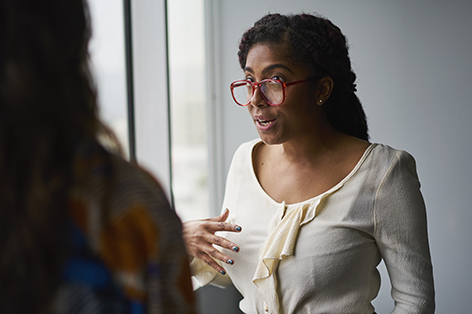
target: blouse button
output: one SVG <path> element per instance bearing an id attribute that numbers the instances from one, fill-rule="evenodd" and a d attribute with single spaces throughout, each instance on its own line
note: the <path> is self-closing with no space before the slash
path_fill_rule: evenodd
<path id="1" fill-rule="evenodd" d="M 264 308 L 265 312 L 268 312 L 269 310 L 268 306 L 266 304 Z"/>

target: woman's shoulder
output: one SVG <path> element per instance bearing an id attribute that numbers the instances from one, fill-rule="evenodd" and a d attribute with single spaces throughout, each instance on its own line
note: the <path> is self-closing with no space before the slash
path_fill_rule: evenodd
<path id="1" fill-rule="evenodd" d="M 146 220 L 156 225 L 167 224 L 178 227 L 180 225 L 180 221 L 171 207 L 167 196 L 158 181 L 152 174 L 141 167 L 126 160 L 122 157 L 111 153 L 99 145 L 88 145 L 90 146 L 76 164 L 77 172 L 81 171 L 81 180 L 71 195 L 71 203 L 76 204 L 82 204 L 73 207 L 79 209 L 76 214 L 80 216 L 88 215 L 88 208 L 99 206 L 101 212 L 106 213 L 106 222 L 112 224 L 116 221 L 122 221 L 123 217 L 131 215 L 149 218 L 137 220 Z"/>
<path id="2" fill-rule="evenodd" d="M 144 208 L 152 209 L 152 212 L 159 211 L 160 220 L 169 215 L 162 215 L 166 212 L 170 213 L 174 216 L 167 197 L 157 178 L 144 168 L 135 164 L 129 162 L 117 156 L 113 156 L 112 161 L 115 172 L 113 178 L 111 189 L 112 194 L 114 198 L 121 199 L 118 203 L 129 203 L 131 207 L 138 203 Z"/>
<path id="3" fill-rule="evenodd" d="M 375 158 L 380 159 L 387 161 L 401 160 L 404 161 L 410 160 L 414 160 L 414 157 L 408 152 L 406 150 L 394 148 L 391 146 L 387 144 L 379 143 L 374 143 L 370 145 L 374 147 L 372 147 L 372 153 Z"/>
<path id="4" fill-rule="evenodd" d="M 404 174 L 408 173 L 417 179 L 416 166 L 416 160 L 410 153 L 405 150 L 394 148 L 390 145 L 379 143 L 375 143 L 371 145 L 372 147 L 370 155 L 370 164 L 379 170 L 379 173 L 390 174 L 394 173 L 399 174 L 403 173 Z"/>

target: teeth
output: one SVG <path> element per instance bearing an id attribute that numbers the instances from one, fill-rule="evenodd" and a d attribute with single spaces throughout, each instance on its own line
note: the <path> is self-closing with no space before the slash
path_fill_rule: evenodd
<path id="1" fill-rule="evenodd" d="M 270 124 L 272 122 L 270 121 L 262 120 L 258 120 L 261 125 L 266 126 Z"/>

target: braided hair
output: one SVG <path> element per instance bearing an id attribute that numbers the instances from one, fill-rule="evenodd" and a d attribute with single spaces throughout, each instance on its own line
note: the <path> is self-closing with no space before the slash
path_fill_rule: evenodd
<path id="1" fill-rule="evenodd" d="M 288 45 L 289 49 L 287 57 L 294 63 L 309 68 L 314 75 L 321 77 L 331 77 L 335 84 L 329 99 L 323 104 L 329 123 L 336 129 L 342 132 L 365 140 L 369 139 L 366 115 L 356 94 L 356 76 L 351 67 L 346 39 L 339 28 L 330 21 L 324 18 L 308 14 L 289 15 L 273 14 L 268 14 L 255 22 L 253 27 L 245 32 L 240 41 L 238 55 L 241 68 L 244 69 L 249 51 L 255 44 L 261 44 L 272 46 Z"/>

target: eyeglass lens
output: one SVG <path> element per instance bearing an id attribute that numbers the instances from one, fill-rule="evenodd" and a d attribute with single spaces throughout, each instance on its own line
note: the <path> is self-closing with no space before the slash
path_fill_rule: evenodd
<path id="1" fill-rule="evenodd" d="M 269 104 L 273 105 L 277 105 L 282 103 L 284 97 L 283 90 L 283 86 L 280 82 L 273 80 L 269 80 L 261 83 L 259 88 L 265 99 Z M 250 103 L 253 93 L 253 86 L 249 83 L 245 83 L 241 82 L 233 86 L 233 94 L 237 102 L 242 105 L 245 105 Z"/>

